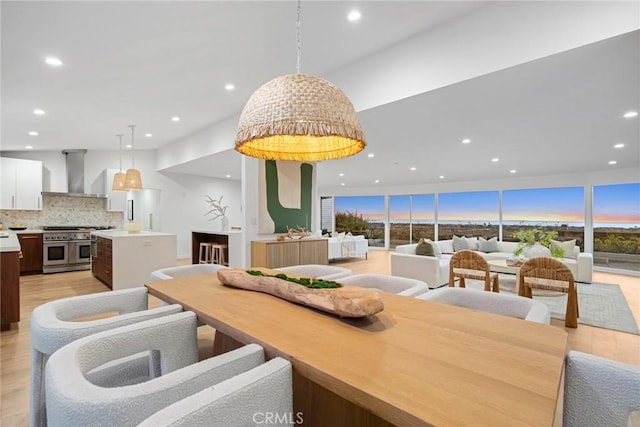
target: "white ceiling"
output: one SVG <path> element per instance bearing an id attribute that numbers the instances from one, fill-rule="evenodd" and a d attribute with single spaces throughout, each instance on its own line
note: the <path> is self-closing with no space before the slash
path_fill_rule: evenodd
<path id="1" fill-rule="evenodd" d="M 277 76 L 295 72 L 295 2 L 238 1 L 180 2 L 2 2 L 2 151 L 22 150 L 29 144 L 36 150 L 58 150 L 69 147 L 112 151 L 118 148 L 116 134 L 123 133 L 129 142 L 128 124 L 137 124 L 136 149 L 157 149 L 238 113 L 252 92 L 261 84 Z M 640 167 L 640 121 L 621 119 L 622 112 L 640 107 L 640 35 L 634 32 L 358 113 L 374 159 L 362 154 L 343 160 L 320 163 L 317 176 L 323 188 L 344 185 L 351 187 L 438 182 L 441 174 L 448 182 L 509 177 L 509 169 L 516 169 L 519 176 L 611 168 L 606 161 L 616 159 L 620 168 Z M 326 74 L 384 48 L 487 6 L 487 2 L 302 2 L 302 71 L 318 75 Z M 172 168 L 171 171 L 223 177 L 227 173 L 238 176 L 240 156 L 231 151 Z M 358 6 L 365 18 L 355 25 L 344 19 L 352 6 Z M 59 56 L 65 64 L 56 70 L 43 63 L 45 55 Z M 45 117 L 31 114 L 36 107 L 47 111 Z M 620 141 L 627 145 L 622 152 L 611 147 Z M 231 82 L 237 89 L 225 92 L 224 84 Z M 473 139 L 466 147 L 459 142 L 466 137 Z M 171 121 L 173 115 L 182 117 L 178 124 Z M 36 138 L 26 134 L 33 130 L 40 132 Z"/>

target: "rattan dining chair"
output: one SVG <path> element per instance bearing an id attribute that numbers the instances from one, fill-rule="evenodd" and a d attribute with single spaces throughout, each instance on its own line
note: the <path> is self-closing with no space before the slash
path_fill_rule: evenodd
<path id="1" fill-rule="evenodd" d="M 559 292 L 563 292 L 568 294 L 565 318 L 565 325 L 568 327 L 577 328 L 577 321 L 579 314 L 577 288 L 575 284 L 575 280 L 572 272 L 566 265 L 559 261 L 549 257 L 536 257 L 528 260 L 522 265 L 519 275 L 519 286 L 523 291 L 525 297 L 532 298 L 533 293 L 533 289 L 547 290 Z"/>
<path id="2" fill-rule="evenodd" d="M 481 255 L 469 250 L 462 250 L 454 253 L 450 260 L 449 271 L 449 287 L 455 287 L 455 278 L 459 278 L 459 286 L 465 288 L 465 279 L 482 280 L 485 284 L 485 291 L 499 292 L 499 280 L 497 272 L 491 272 L 487 262 Z"/>

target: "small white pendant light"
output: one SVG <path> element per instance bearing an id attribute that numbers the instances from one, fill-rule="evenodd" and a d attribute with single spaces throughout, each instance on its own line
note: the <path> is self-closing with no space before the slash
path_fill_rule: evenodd
<path id="1" fill-rule="evenodd" d="M 120 166 L 119 171 L 114 176 L 112 188 L 113 191 L 125 191 L 125 183 L 126 181 L 125 174 L 122 170 L 122 134 L 115 135 L 119 138 L 119 148 Z"/>
<path id="2" fill-rule="evenodd" d="M 130 125 L 127 127 L 131 128 L 132 162 L 132 167 L 126 171 L 125 182 L 124 191 L 136 191 L 142 189 L 141 175 L 139 170 L 135 169 L 134 156 L 134 135 L 135 125 Z"/>

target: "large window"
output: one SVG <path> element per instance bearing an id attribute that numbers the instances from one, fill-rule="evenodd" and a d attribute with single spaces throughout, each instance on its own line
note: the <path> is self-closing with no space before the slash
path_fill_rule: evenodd
<path id="1" fill-rule="evenodd" d="M 390 240 L 389 247 L 394 248 L 398 245 L 412 242 L 416 242 L 421 238 L 427 238 L 434 239 L 434 195 L 402 195 L 400 196 L 389 196 L 389 203 Z"/>
<path id="2" fill-rule="evenodd" d="M 593 191 L 593 219 L 594 241 L 594 264 L 607 267 L 628 269 L 640 271 L 640 183 L 594 186 Z"/>
<path id="3" fill-rule="evenodd" d="M 576 244 L 584 251 L 584 187 L 569 187 L 565 188 L 555 188 L 516 190 L 503 190 L 503 241 L 514 241 L 513 233 L 517 231 L 532 228 L 537 228 L 547 231 L 555 231 L 559 233 L 557 239 L 562 241 L 576 239 Z"/>
<path id="4" fill-rule="evenodd" d="M 488 239 L 499 235 L 499 191 L 487 191 L 485 192 L 443 193 L 438 195 L 438 240 L 444 240 L 451 239 L 453 235 L 464 236 L 481 236 Z"/>
<path id="5" fill-rule="evenodd" d="M 342 196 L 334 198 L 335 208 L 335 227 L 337 232 L 350 232 L 355 235 L 359 234 L 364 235 L 369 241 L 369 246 L 384 246 L 385 204 L 384 196 Z"/>

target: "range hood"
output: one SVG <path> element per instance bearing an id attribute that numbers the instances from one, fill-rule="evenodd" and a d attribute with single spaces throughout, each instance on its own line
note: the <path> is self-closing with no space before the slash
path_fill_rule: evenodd
<path id="1" fill-rule="evenodd" d="M 67 192 L 42 192 L 42 196 L 67 196 L 76 197 L 99 198 L 106 198 L 106 195 L 102 195 L 85 193 L 84 182 L 84 157 L 87 151 L 86 149 L 69 149 L 62 151 L 66 158 L 67 186 Z"/>

